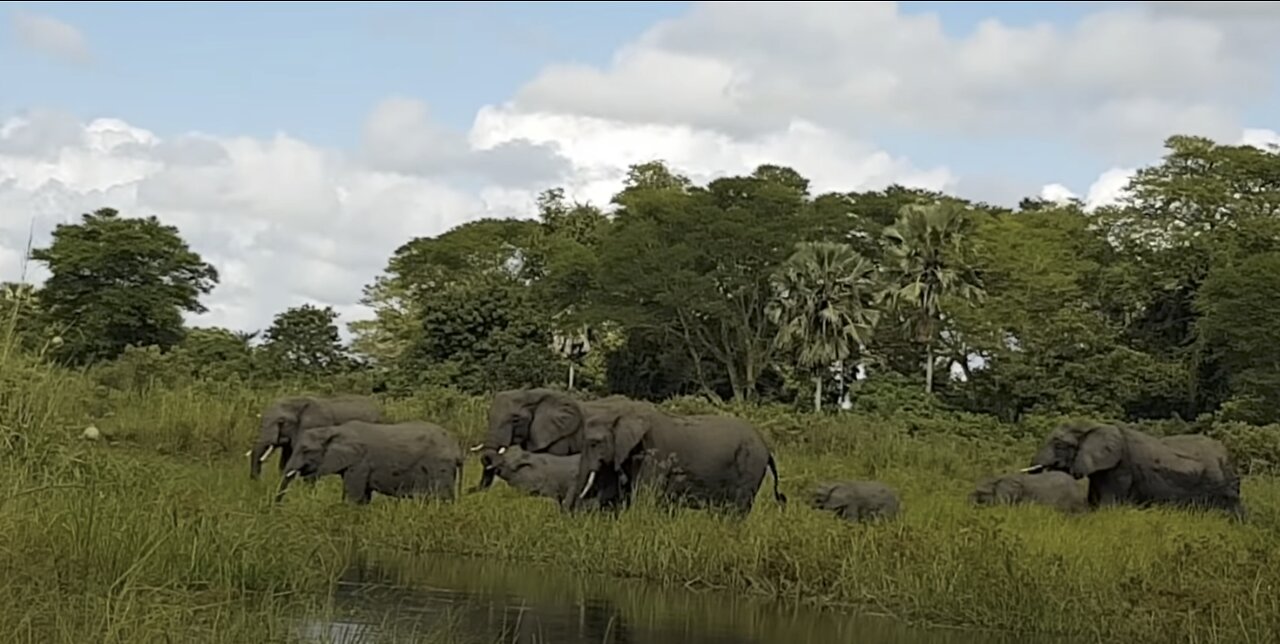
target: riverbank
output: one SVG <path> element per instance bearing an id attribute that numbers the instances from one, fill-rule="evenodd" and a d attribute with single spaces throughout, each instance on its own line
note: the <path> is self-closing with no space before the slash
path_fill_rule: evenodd
<path id="1" fill-rule="evenodd" d="M 291 491 L 284 505 L 270 505 L 276 475 L 272 467 L 260 483 L 249 482 L 243 459 L 169 456 L 119 444 L 69 443 L 38 468 L 10 463 L 0 475 L 0 570 L 7 571 L 0 631 L 18 633 L 20 641 L 160 641 L 180 634 L 183 641 L 287 641 L 290 617 L 321 609 L 336 579 L 355 562 L 443 553 L 547 564 L 564 570 L 631 577 L 694 588 L 716 587 L 814 603 L 845 605 L 913 621 L 957 626 L 1147 642 L 1271 641 L 1280 615 L 1280 555 L 1273 546 L 1280 535 L 1280 483 L 1253 477 L 1244 485 L 1253 518 L 1245 525 L 1188 512 L 1113 510 L 1070 518 L 1039 507 L 972 509 L 963 499 L 983 462 L 1019 459 L 1015 450 L 995 457 L 981 444 L 867 435 L 841 449 L 819 453 L 791 447 L 779 450 L 784 489 L 795 502 L 780 509 L 762 492 L 755 512 L 741 524 L 694 511 L 665 512 L 644 504 L 616 520 L 600 516 L 565 517 L 548 500 L 523 498 L 502 485 L 449 505 L 379 499 L 364 509 L 341 504 L 337 478 Z M 804 490 L 812 481 L 836 477 L 879 478 L 901 489 L 906 513 L 897 522 L 852 526 L 803 507 Z M 476 463 L 468 462 L 467 486 L 477 477 Z"/>

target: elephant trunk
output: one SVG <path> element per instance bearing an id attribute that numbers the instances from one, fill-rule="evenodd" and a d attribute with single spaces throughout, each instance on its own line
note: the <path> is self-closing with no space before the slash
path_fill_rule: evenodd
<path id="1" fill-rule="evenodd" d="M 275 446 L 272 442 L 259 441 L 254 447 L 249 454 L 250 462 L 250 475 L 252 480 L 257 480 L 260 478 L 262 465 L 270 455 Z"/>
<path id="2" fill-rule="evenodd" d="M 277 504 L 282 501 L 284 495 L 292 480 L 298 476 L 299 472 L 296 468 L 291 470 L 287 471 L 281 480 L 278 490 L 275 496 L 274 500 Z"/>

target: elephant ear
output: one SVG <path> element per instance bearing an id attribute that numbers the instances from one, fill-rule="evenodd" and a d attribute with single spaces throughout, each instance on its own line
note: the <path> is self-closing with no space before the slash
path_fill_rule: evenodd
<path id="1" fill-rule="evenodd" d="M 1091 430 L 1080 440 L 1076 455 L 1071 467 L 1071 474 L 1078 479 L 1100 471 L 1107 470 L 1116 467 L 1119 463 L 1122 451 L 1122 435 L 1119 428 L 1110 426 L 1101 426 Z"/>
<path id="2" fill-rule="evenodd" d="M 620 414 L 615 420 L 614 427 L 614 467 L 620 470 L 623 464 L 640 445 L 648 431 L 649 424 L 647 419 L 635 413 Z"/>
<path id="3" fill-rule="evenodd" d="M 301 400 L 297 408 L 298 430 L 316 427 L 329 426 L 337 424 L 329 404 L 311 398 L 306 398 Z"/>
<path id="4" fill-rule="evenodd" d="M 549 393 L 537 404 L 529 430 L 528 451 L 536 452 L 544 451 L 557 442 L 579 431 L 584 421 L 580 407 L 575 401 L 559 393 Z"/>
<path id="5" fill-rule="evenodd" d="M 338 431 L 330 430 L 323 436 L 322 445 L 322 454 L 318 470 L 318 475 L 339 473 L 354 465 L 359 460 L 361 451 L 344 433 Z"/>

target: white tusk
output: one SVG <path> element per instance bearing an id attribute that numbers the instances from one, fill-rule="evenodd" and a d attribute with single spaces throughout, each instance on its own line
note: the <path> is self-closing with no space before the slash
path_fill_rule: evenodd
<path id="1" fill-rule="evenodd" d="M 285 473 L 284 478 L 289 479 L 299 474 L 299 470 L 294 469 L 289 471 Z"/>
<path id="2" fill-rule="evenodd" d="M 583 499 L 590 491 L 594 482 L 596 475 L 596 471 L 591 471 L 589 474 L 583 489 L 580 495 L 579 494 L 579 499 Z"/>
<path id="3" fill-rule="evenodd" d="M 1036 473 L 1042 471 L 1046 467 L 1043 465 L 1035 465 L 1019 470 L 1023 473 Z"/>
<path id="4" fill-rule="evenodd" d="M 245 452 L 245 457 L 251 457 L 252 451 L 253 450 L 249 450 Z"/>
<path id="5" fill-rule="evenodd" d="M 267 449 L 260 458 L 260 462 L 265 462 L 268 457 L 273 450 L 275 445 L 269 445 Z"/>
<path id="6" fill-rule="evenodd" d="M 483 444 L 478 444 L 468 449 L 470 450 L 468 451 L 475 452 L 479 451 L 483 448 Z"/>
<path id="7" fill-rule="evenodd" d="M 504 446 L 500 448 L 499 448 L 496 454 L 503 455 L 507 448 Z"/>

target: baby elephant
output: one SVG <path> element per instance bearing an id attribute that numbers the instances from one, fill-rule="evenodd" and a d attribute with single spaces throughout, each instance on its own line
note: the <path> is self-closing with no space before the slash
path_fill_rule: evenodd
<path id="1" fill-rule="evenodd" d="M 578 470 L 580 455 L 557 455 L 528 452 L 517 446 L 499 448 L 493 465 L 496 475 L 512 487 L 533 496 L 547 497 L 556 501 L 562 509 L 567 509 L 570 498 L 574 491 L 574 484 Z"/>
<path id="2" fill-rule="evenodd" d="M 1080 512 L 1087 509 L 1086 492 L 1070 474 L 1057 471 L 1046 471 L 1038 473 L 1013 473 L 982 479 L 968 497 L 971 503 L 982 506 L 1027 503 L 1035 503 L 1050 506 L 1066 512 Z"/>
<path id="3" fill-rule="evenodd" d="M 897 493 L 885 484 L 875 481 L 835 481 L 820 483 L 813 488 L 810 498 L 810 506 L 816 509 L 833 512 L 838 516 L 849 521 L 861 521 L 875 519 L 886 519 L 896 517 L 900 510 L 900 503 Z"/>
<path id="4" fill-rule="evenodd" d="M 367 504 L 373 492 L 394 497 L 428 496 L 451 501 L 460 493 L 454 489 L 461 485 L 462 451 L 456 439 L 439 425 L 419 421 L 385 424 L 362 421 L 350 421 L 343 424 L 313 429 L 304 434 L 287 462 L 276 500 L 280 500 L 291 481 L 300 475 L 307 480 L 338 473 L 343 479 L 346 499 L 354 504 Z"/>

